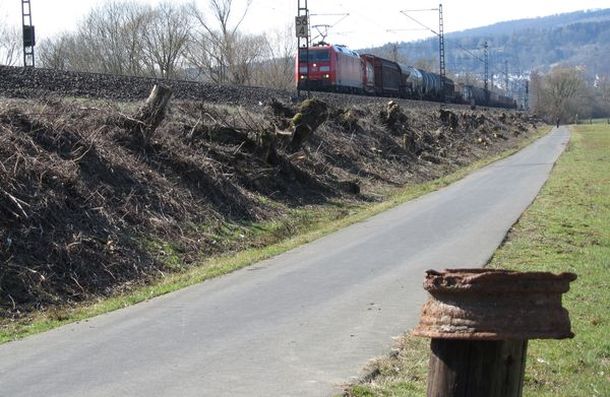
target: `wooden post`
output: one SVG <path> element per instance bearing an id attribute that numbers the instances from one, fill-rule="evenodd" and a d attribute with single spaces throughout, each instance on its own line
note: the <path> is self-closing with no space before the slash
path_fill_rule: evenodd
<path id="1" fill-rule="evenodd" d="M 427 397 L 521 397 L 526 360 L 527 340 L 499 341 L 483 341 L 453 340 L 434 338 L 431 342 L 431 356 L 430 354 Z"/>
<path id="2" fill-rule="evenodd" d="M 503 270 L 471 269 L 459 269 L 440 272 L 428 271 L 423 287 L 430 293 L 430 298 L 422 308 L 420 322 L 412 334 L 431 338 L 427 397 L 521 397 L 526 363 L 527 341 L 531 339 L 560 339 L 572 337 L 568 312 L 561 306 L 561 295 L 569 290 L 569 283 L 577 278 L 573 273 L 554 274 L 541 272 L 522 273 Z"/>

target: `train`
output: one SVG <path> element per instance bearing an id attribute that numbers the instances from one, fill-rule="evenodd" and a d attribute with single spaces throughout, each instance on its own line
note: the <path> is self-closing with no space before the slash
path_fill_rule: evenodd
<path id="1" fill-rule="evenodd" d="M 295 81 L 299 90 L 307 90 L 403 98 L 505 108 L 517 108 L 517 103 L 513 98 L 474 86 L 456 83 L 451 79 L 439 75 L 410 65 L 406 65 L 371 54 L 360 54 L 342 45 L 321 44 L 316 46 L 299 48 L 295 73 Z"/>

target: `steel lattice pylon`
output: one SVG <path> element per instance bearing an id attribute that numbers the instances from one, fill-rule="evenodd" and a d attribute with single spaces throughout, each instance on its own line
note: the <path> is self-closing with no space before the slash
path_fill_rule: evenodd
<path id="1" fill-rule="evenodd" d="M 486 104 L 490 103 L 489 102 L 490 93 L 489 88 L 489 54 L 488 47 L 489 49 L 488 43 L 489 42 L 485 41 L 484 46 L 484 57 L 485 69 L 484 82 L 485 96 Z"/>
<path id="2" fill-rule="evenodd" d="M 444 103 L 446 99 L 445 86 L 446 73 L 445 54 L 444 29 L 443 12 L 442 4 L 439 4 L 439 57 L 439 73 L 441 77 L 442 87 L 442 98 Z"/>
<path id="3" fill-rule="evenodd" d="M 297 17 L 305 17 L 307 21 L 307 37 L 298 36 L 297 61 L 297 80 L 300 73 L 300 69 L 301 61 L 300 56 L 301 52 L 301 48 L 305 48 L 305 54 L 307 61 L 306 80 L 306 84 L 308 96 L 310 95 L 309 86 L 309 52 L 311 33 L 311 29 L 309 21 L 309 17 L 308 0 L 298 0 L 298 8 Z M 300 85 L 298 80 L 297 82 L 297 92 L 300 97 Z"/>
<path id="4" fill-rule="evenodd" d="M 35 32 L 33 24 L 32 26 L 31 4 L 30 0 L 22 0 L 22 15 L 23 37 L 23 45 L 24 67 L 35 67 L 35 56 L 34 52 L 35 40 Z"/>
<path id="5" fill-rule="evenodd" d="M 439 62 L 440 68 L 439 66 L 440 74 L 444 79 L 446 76 L 445 52 L 444 33 L 444 28 L 443 11 L 442 4 L 439 4 Z"/>

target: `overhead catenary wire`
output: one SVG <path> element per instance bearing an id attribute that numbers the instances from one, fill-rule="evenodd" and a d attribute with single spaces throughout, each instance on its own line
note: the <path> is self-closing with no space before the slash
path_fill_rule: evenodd
<path id="1" fill-rule="evenodd" d="M 367 29 L 371 27 L 371 25 L 377 28 L 379 32 L 392 33 L 397 34 L 392 29 L 388 29 L 386 25 L 369 16 L 365 15 L 358 11 L 351 9 L 350 13 L 360 18 L 364 21 L 368 23 Z M 348 8 L 342 3 L 338 3 L 339 7 Z"/>
<path id="2" fill-rule="evenodd" d="M 439 33 L 432 28 L 431 28 L 415 18 L 407 14 L 407 12 L 430 11 L 438 11 L 438 7 L 437 9 L 428 9 L 406 10 L 401 10 L 400 13 L 401 13 L 419 25 L 423 28 L 429 31 L 438 37 Z M 471 51 L 471 50 L 464 47 L 458 43 L 455 43 L 450 39 L 445 38 L 445 41 L 454 46 L 459 48 L 465 52 L 473 58 L 479 61 L 484 64 L 485 60 L 480 57 Z M 496 74 L 500 74 L 497 69 L 492 67 L 492 73 Z"/>

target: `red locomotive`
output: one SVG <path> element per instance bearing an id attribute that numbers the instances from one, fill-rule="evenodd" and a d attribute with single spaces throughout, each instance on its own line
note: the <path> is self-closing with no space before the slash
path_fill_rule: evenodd
<path id="1" fill-rule="evenodd" d="M 360 94 L 364 92 L 363 81 L 363 64 L 359 54 L 351 50 L 344 46 L 336 45 L 323 45 L 312 47 L 299 49 L 299 63 L 297 73 L 298 89 L 309 89 L 321 91 L 328 91 L 348 93 L 356 93 Z"/>

